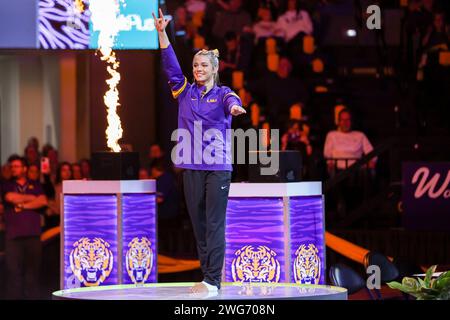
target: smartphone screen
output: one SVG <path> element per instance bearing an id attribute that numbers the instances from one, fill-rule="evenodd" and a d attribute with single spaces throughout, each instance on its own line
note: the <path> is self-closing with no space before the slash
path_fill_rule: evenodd
<path id="1" fill-rule="evenodd" d="M 49 158 L 47 157 L 42 157 L 41 160 L 41 172 L 42 174 L 46 174 L 50 173 L 50 167 Z"/>

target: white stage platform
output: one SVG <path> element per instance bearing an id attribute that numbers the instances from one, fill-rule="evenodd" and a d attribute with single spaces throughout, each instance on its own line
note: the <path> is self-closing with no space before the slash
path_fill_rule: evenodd
<path id="1" fill-rule="evenodd" d="M 216 294 L 196 294 L 190 293 L 190 288 L 195 283 L 156 283 L 154 284 L 132 285 L 121 285 L 94 287 L 77 288 L 57 291 L 52 294 L 54 299 L 97 300 L 260 300 L 264 299 L 271 300 L 347 300 L 347 290 L 344 288 L 321 285 L 308 285 L 288 283 L 223 283 L 220 291 Z"/>

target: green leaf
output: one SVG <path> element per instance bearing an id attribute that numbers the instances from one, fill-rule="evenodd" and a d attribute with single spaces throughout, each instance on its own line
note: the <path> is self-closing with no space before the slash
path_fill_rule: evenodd
<path id="1" fill-rule="evenodd" d="M 432 279 L 431 278 L 430 287 L 430 288 L 435 289 L 436 282 L 436 278 Z"/>
<path id="2" fill-rule="evenodd" d="M 450 278 L 445 278 L 439 279 L 438 277 L 435 282 L 435 288 L 439 290 L 450 286 Z"/>
<path id="3" fill-rule="evenodd" d="M 450 278 L 450 271 L 446 271 L 446 272 L 441 273 L 437 279 L 438 280 L 446 278 Z"/>
<path id="4" fill-rule="evenodd" d="M 428 288 L 422 287 L 421 289 L 420 287 L 420 292 L 428 294 L 437 294 L 441 291 L 432 288 Z"/>
<path id="5" fill-rule="evenodd" d="M 414 297 L 418 300 L 450 300 L 450 271 L 442 273 L 439 277 L 435 278 L 432 277 L 436 269 L 436 264 L 427 270 L 426 275 L 424 279 L 417 278 L 404 277 L 401 283 L 397 282 L 390 282 L 386 284 L 393 289 L 399 290 L 410 295 Z"/>
<path id="6" fill-rule="evenodd" d="M 437 265 L 433 265 L 427 270 L 426 275 L 424 280 L 426 287 L 429 287 L 432 276 L 435 271 L 437 267 Z"/>
<path id="7" fill-rule="evenodd" d="M 398 282 L 394 281 L 392 282 L 388 282 L 387 284 L 390 288 L 395 289 L 397 289 L 402 290 L 399 288 L 403 288 L 402 284 Z"/>
<path id="8" fill-rule="evenodd" d="M 417 278 L 417 279 L 419 283 L 420 287 L 425 287 L 425 283 L 424 280 L 420 279 L 422 278 Z"/>
<path id="9" fill-rule="evenodd" d="M 393 289 L 399 290 L 406 293 L 412 293 L 418 291 L 413 288 L 406 286 L 405 286 L 398 282 L 390 282 L 386 284 L 392 289 Z"/>
<path id="10" fill-rule="evenodd" d="M 404 277 L 402 281 L 402 285 L 405 287 L 407 287 L 413 290 L 415 290 L 419 289 L 420 285 L 418 281 L 416 279 L 408 277 Z"/>
<path id="11" fill-rule="evenodd" d="M 440 300 L 450 300 L 450 290 L 447 290 L 442 292 L 438 295 L 437 299 Z"/>
<path id="12" fill-rule="evenodd" d="M 436 299 L 436 295 L 427 294 L 423 294 L 421 296 L 423 301 L 424 300 L 432 300 Z"/>

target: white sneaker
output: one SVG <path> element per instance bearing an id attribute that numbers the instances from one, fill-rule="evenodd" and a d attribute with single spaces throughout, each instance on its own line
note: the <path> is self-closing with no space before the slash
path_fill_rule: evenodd
<path id="1" fill-rule="evenodd" d="M 218 292 L 218 290 L 219 290 L 217 286 L 213 285 L 210 284 L 204 281 L 201 282 L 207 287 L 207 288 L 209 292 Z"/>

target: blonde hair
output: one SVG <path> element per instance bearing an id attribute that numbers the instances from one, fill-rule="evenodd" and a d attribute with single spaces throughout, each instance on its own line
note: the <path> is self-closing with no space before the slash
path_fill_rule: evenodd
<path id="1" fill-rule="evenodd" d="M 216 85 L 220 84 L 218 69 L 219 68 L 219 51 L 218 49 L 210 50 L 202 49 L 197 52 L 194 56 L 200 56 L 198 55 L 206 56 L 208 57 L 214 69 L 217 69 L 217 71 L 214 76 L 214 81 Z"/>

